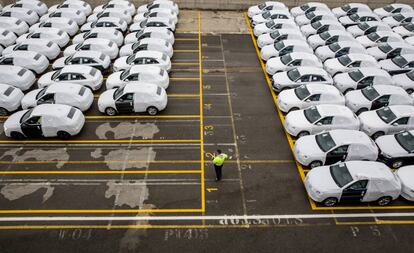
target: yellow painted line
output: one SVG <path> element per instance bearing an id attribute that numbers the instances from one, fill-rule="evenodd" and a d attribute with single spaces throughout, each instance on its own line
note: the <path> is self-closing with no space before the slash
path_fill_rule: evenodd
<path id="1" fill-rule="evenodd" d="M 204 155 L 204 130 L 203 107 L 203 90 L 202 67 L 201 34 L 201 14 L 202 13 L 198 12 L 198 47 L 199 75 L 199 106 L 200 114 L 199 112 L 200 118 L 200 143 L 201 141 L 200 150 L 200 155 L 201 160 L 200 162 L 202 174 L 201 172 L 201 210 L 202 208 L 204 214 L 206 209 L 205 206 L 205 178 Z"/>
<path id="2" fill-rule="evenodd" d="M 202 212 L 202 209 L 34 209 L 32 210 L 0 210 L 0 214 L 26 214 L 49 213 L 66 213 L 64 214 L 71 213 L 191 213 Z"/>
<path id="3" fill-rule="evenodd" d="M 39 174 L 43 175 L 50 174 L 90 174 L 94 175 L 101 174 L 199 174 L 202 172 L 199 170 L 125 170 L 121 170 L 117 171 L 113 170 L 89 170 L 85 171 L 81 170 L 77 171 L 77 170 L 64 171 L 60 170 L 59 171 L 55 170 L 32 171 L 0 171 L 0 175 L 26 175 Z"/>
<path id="4" fill-rule="evenodd" d="M 67 144 L 84 143 L 200 143 L 200 140 L 191 140 L 193 139 L 185 140 L 160 140 L 148 139 L 142 140 L 144 139 L 136 140 L 131 140 L 127 139 L 129 140 L 0 140 L 0 143 L 3 144 L 26 143 L 24 144 L 31 143 L 63 143 Z"/>
<path id="5" fill-rule="evenodd" d="M 200 95 L 196 94 L 168 94 L 168 97 L 197 97 Z M 94 96 L 95 100 L 97 97 L 98 99 L 100 95 L 96 94 Z"/>
<path id="6" fill-rule="evenodd" d="M 175 41 L 197 41 L 200 39 L 196 38 L 175 38 Z"/>
<path id="7" fill-rule="evenodd" d="M 264 63 L 260 56 L 260 52 L 258 48 L 256 39 L 253 33 L 253 31 L 248 18 L 247 13 L 244 13 L 245 17 L 245 20 L 249 30 L 255 49 L 265 77 L 269 90 L 271 93 L 277 112 L 282 123 L 283 126 L 284 124 L 284 118 L 283 114 L 278 107 L 277 102 L 277 97 L 272 88 L 270 79 L 266 71 L 266 68 Z M 303 170 L 302 165 L 295 161 L 298 172 L 303 183 L 305 178 L 305 174 Z M 293 154 L 293 149 L 294 145 L 292 137 L 288 134 L 284 128 L 283 128 L 290 147 Z M 316 206 L 312 199 L 310 199 L 308 195 L 307 197 L 312 208 L 313 210 Z"/>
<path id="8" fill-rule="evenodd" d="M 199 50 L 174 50 L 174 53 L 198 53 L 201 51 Z"/>
<path id="9" fill-rule="evenodd" d="M 174 80 L 185 81 L 198 81 L 199 79 L 199 77 L 173 77 L 175 78 L 170 78 L 170 80 Z"/>
<path id="10" fill-rule="evenodd" d="M 201 116 L 197 115 L 158 115 L 154 116 L 146 115 L 117 115 L 113 116 L 99 115 L 94 115 L 92 116 L 85 116 L 85 119 L 183 119 L 198 118 Z M 6 119 L 9 117 L 7 116 L 0 116 L 0 119 Z"/>
<path id="11" fill-rule="evenodd" d="M 176 30 L 174 31 L 179 32 L 194 32 L 196 28 L 182 27 L 184 28 L 176 28 Z"/>
<path id="12" fill-rule="evenodd" d="M 175 65 L 180 66 L 188 66 L 199 65 L 199 62 L 172 62 L 172 65 L 175 66 Z"/>

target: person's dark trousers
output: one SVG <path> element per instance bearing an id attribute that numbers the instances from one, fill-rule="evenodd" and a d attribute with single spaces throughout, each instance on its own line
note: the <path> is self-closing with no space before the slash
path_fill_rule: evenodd
<path id="1" fill-rule="evenodd" d="M 219 166 L 218 165 L 214 165 L 215 170 L 216 174 L 216 181 L 220 181 L 222 177 L 222 169 L 223 165 Z"/>

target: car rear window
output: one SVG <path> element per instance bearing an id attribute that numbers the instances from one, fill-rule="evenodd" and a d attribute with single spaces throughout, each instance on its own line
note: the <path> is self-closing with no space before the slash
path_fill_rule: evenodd
<path id="1" fill-rule="evenodd" d="M 160 76 L 164 76 L 165 70 L 161 69 L 159 73 Z"/>
<path id="2" fill-rule="evenodd" d="M 8 96 L 16 89 L 14 87 L 10 87 L 8 88 L 7 88 L 3 94 L 3 95 Z"/>
<path id="3" fill-rule="evenodd" d="M 114 45 L 114 42 L 110 41 L 112 42 L 109 42 L 108 46 L 111 47 Z"/>
<path id="4" fill-rule="evenodd" d="M 34 11 L 30 10 L 27 12 L 27 15 L 31 15 L 33 12 Z"/>
<path id="5" fill-rule="evenodd" d="M 115 37 L 116 36 L 120 33 L 118 30 L 115 30 L 114 33 Z"/>
<path id="6" fill-rule="evenodd" d="M 35 59 L 36 61 L 40 59 L 41 55 L 40 54 L 36 54 L 34 57 L 34 61 Z"/>
<path id="7" fill-rule="evenodd" d="M 103 54 L 101 54 L 99 58 L 102 62 L 103 61 L 105 60 L 105 55 Z"/>
<path id="8" fill-rule="evenodd" d="M 60 36 L 63 34 L 63 31 L 60 30 L 57 34 Z"/>
<path id="9" fill-rule="evenodd" d="M 17 20 L 15 24 L 18 25 L 22 23 L 22 20 L 18 19 L 20 20 Z"/>
<path id="10" fill-rule="evenodd" d="M 68 118 L 72 119 L 75 113 L 76 113 L 76 109 L 73 107 L 72 107 L 69 112 L 67 116 Z"/>
<path id="11" fill-rule="evenodd" d="M 87 87 L 81 87 L 81 89 L 80 89 L 78 94 L 81 96 L 83 96 L 85 94 L 86 88 Z"/>
<path id="12" fill-rule="evenodd" d="M 26 72 L 27 70 L 23 68 L 18 72 L 18 76 L 23 76 Z"/>
<path id="13" fill-rule="evenodd" d="M 77 12 L 76 10 L 76 15 L 80 15 L 81 13 L 82 12 L 78 10 Z"/>
<path id="14" fill-rule="evenodd" d="M 4 36 L 8 35 L 9 31 L 8 30 L 4 30 L 6 31 L 3 31 L 2 36 Z"/>
<path id="15" fill-rule="evenodd" d="M 48 42 L 46 46 L 49 47 L 51 47 L 53 44 L 53 42 Z"/>
<path id="16" fill-rule="evenodd" d="M 161 95 L 162 90 L 161 87 L 157 87 L 157 92 L 156 90 L 157 95 Z"/>
<path id="17" fill-rule="evenodd" d="M 167 60 L 167 55 L 166 54 L 162 54 L 162 60 L 165 61 Z"/>
<path id="18" fill-rule="evenodd" d="M 37 2 L 39 3 L 36 5 L 40 7 L 42 4 L 42 2 Z"/>
<path id="19" fill-rule="evenodd" d="M 92 76 L 96 76 L 95 75 L 97 71 L 97 69 L 93 68 L 92 68 L 90 72 L 91 77 Z"/>
<path id="20" fill-rule="evenodd" d="M 67 23 L 70 25 L 71 25 L 75 22 L 72 20 L 71 20 Z"/>
<path id="21" fill-rule="evenodd" d="M 169 43 L 168 41 L 165 41 L 165 46 L 168 47 Z"/>

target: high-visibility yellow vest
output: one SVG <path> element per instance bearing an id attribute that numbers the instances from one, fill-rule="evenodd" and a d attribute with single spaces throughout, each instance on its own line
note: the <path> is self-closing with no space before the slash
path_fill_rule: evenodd
<path id="1" fill-rule="evenodd" d="M 213 162 L 214 165 L 220 166 L 224 164 L 224 161 L 229 157 L 225 154 L 224 153 L 220 154 L 214 157 Z"/>

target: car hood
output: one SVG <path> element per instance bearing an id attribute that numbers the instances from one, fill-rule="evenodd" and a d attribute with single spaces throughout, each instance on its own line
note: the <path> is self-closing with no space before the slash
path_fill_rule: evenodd
<path id="1" fill-rule="evenodd" d="M 122 73 L 120 70 L 119 72 L 115 72 L 109 75 L 106 81 L 108 83 L 113 84 L 118 83 L 122 83 L 121 79 L 120 78 L 120 77 Z"/>
<path id="2" fill-rule="evenodd" d="M 387 135 L 379 137 L 375 140 L 375 141 L 377 145 L 380 149 L 382 153 L 392 156 L 399 156 L 406 155 L 407 151 L 400 146 L 393 135 Z"/>
<path id="3" fill-rule="evenodd" d="M 41 87 L 42 87 L 52 82 L 52 80 L 51 79 L 54 72 L 52 71 L 53 72 L 48 72 L 42 75 L 38 80 L 38 86 Z"/>
<path id="4" fill-rule="evenodd" d="M 5 122 L 4 123 L 4 128 L 15 129 L 20 129 L 20 120 L 23 115 L 28 111 L 26 110 L 21 110 L 23 111 L 19 111 L 9 116 Z"/>
<path id="5" fill-rule="evenodd" d="M 297 156 L 302 158 L 306 157 L 306 159 L 315 158 L 319 159 L 323 157 L 325 154 L 319 147 L 316 142 L 315 137 L 316 136 L 304 136 L 295 141 L 295 147 L 294 149 L 296 157 Z"/>
<path id="6" fill-rule="evenodd" d="M 287 89 L 289 90 L 285 90 L 279 93 L 278 98 L 278 100 L 282 103 L 290 105 L 301 103 L 301 101 L 296 95 L 294 91 L 294 89 Z"/>
<path id="7" fill-rule="evenodd" d="M 287 114 L 285 120 L 285 126 L 288 128 L 292 128 L 292 127 L 301 129 L 311 125 L 311 124 L 306 118 L 302 109 L 297 111 L 293 111 Z"/>
<path id="8" fill-rule="evenodd" d="M 116 90 L 117 89 L 109 89 L 111 90 L 107 90 L 100 95 L 98 100 L 98 104 L 100 107 L 103 106 L 113 106 L 115 105 L 115 101 L 114 100 L 113 95 Z"/>
<path id="9" fill-rule="evenodd" d="M 399 169 L 396 173 L 404 187 L 406 187 L 410 189 L 410 190 L 414 190 L 414 171 L 411 165 L 408 167 L 403 167 Z"/>
<path id="10" fill-rule="evenodd" d="M 324 41 L 321 39 L 319 35 L 313 35 L 309 37 L 308 40 L 309 44 L 312 46 L 321 45 L 319 44 L 324 44 Z"/>
<path id="11" fill-rule="evenodd" d="M 361 129 L 367 127 L 369 127 L 373 129 L 381 129 L 381 128 L 386 126 L 387 124 L 381 120 L 378 116 L 375 111 L 367 111 L 369 112 L 364 112 L 362 113 L 358 116 L 360 120 L 361 124 Z"/>
<path id="12" fill-rule="evenodd" d="M 60 58 L 59 58 L 55 60 L 52 66 L 53 69 L 60 68 L 61 68 L 65 65 L 65 61 L 68 57 L 69 56 L 65 56 Z"/>
<path id="13" fill-rule="evenodd" d="M 21 102 L 22 107 L 24 108 L 36 106 L 36 98 L 37 94 L 43 89 L 35 89 L 26 94 L 23 98 Z"/>
<path id="14" fill-rule="evenodd" d="M 324 194 L 329 193 L 335 193 L 335 194 L 339 193 L 341 189 L 338 186 L 335 182 L 332 177 L 328 166 L 321 166 L 323 167 L 318 167 L 311 170 L 307 175 L 306 180 L 308 184 L 312 189 L 314 191 L 319 191 Z"/>
<path id="15" fill-rule="evenodd" d="M 273 78 L 274 82 L 282 84 L 290 84 L 295 83 L 291 81 L 287 75 L 287 74 L 286 70 L 285 72 L 281 72 L 274 74 L 272 78 Z"/>
<path id="16" fill-rule="evenodd" d="M 75 45 L 71 45 L 66 48 L 63 53 L 65 55 L 63 56 L 68 56 L 74 54 L 76 52 L 76 48 L 77 44 L 73 44 Z"/>
<path id="17" fill-rule="evenodd" d="M 362 94 L 361 90 L 355 90 L 347 93 L 345 96 L 347 102 L 353 105 L 354 104 L 364 106 L 371 104 L 371 102 Z"/>
<path id="18" fill-rule="evenodd" d="M 355 81 L 351 79 L 347 73 L 343 73 L 336 75 L 334 78 L 334 83 L 342 85 L 346 85 L 350 86 L 350 84 L 355 85 Z"/>

